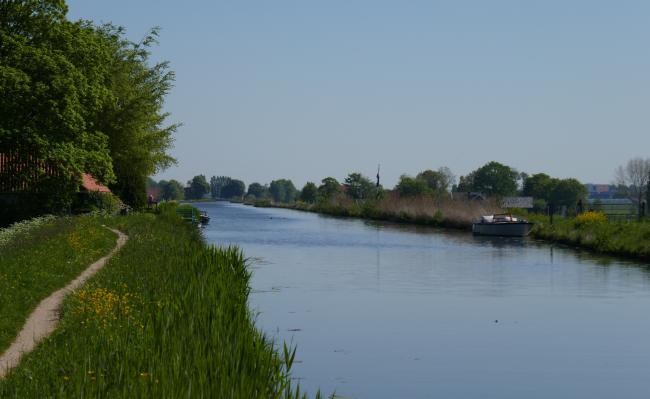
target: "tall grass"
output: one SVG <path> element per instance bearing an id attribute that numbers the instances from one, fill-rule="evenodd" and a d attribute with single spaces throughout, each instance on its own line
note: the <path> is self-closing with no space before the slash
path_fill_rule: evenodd
<path id="1" fill-rule="evenodd" d="M 609 221 L 599 219 L 589 220 L 582 218 L 573 219 L 555 218 L 554 223 L 550 224 L 546 218 L 536 218 L 536 224 L 532 232 L 533 236 L 546 240 L 582 247 L 600 253 L 623 256 L 650 261 L 650 222 L 631 222 Z"/>
<path id="2" fill-rule="evenodd" d="M 289 373 L 296 351 L 278 347 L 255 328 L 247 303 L 250 276 L 243 254 L 236 248 L 221 249 L 205 245 L 198 231 L 175 214 L 144 214 L 105 220 L 131 237 L 126 245 L 84 288 L 76 292 L 65 301 L 60 328 L 33 352 L 0 385 L 0 397 L 34 397 L 181 398 L 292 398 L 303 397 L 291 384 Z"/>
<path id="3" fill-rule="evenodd" d="M 464 229 L 470 229 L 473 220 L 483 215 L 501 212 L 501 208 L 493 201 L 476 201 L 454 200 L 443 198 L 435 198 L 430 196 L 402 197 L 390 195 L 383 199 L 358 202 L 344 195 L 340 195 L 329 201 L 322 201 L 314 204 L 298 203 L 288 205 L 286 204 L 256 203 L 256 206 L 277 206 L 338 216 L 357 217 L 381 220 Z"/>
<path id="4" fill-rule="evenodd" d="M 40 301 L 56 290 L 64 286 L 94 261 L 109 252 L 115 244 L 115 234 L 97 224 L 95 220 L 85 217 L 63 218 L 44 217 L 16 224 L 9 228 L 0 230 L 0 352 L 4 351 L 15 338 L 30 312 L 35 308 Z"/>

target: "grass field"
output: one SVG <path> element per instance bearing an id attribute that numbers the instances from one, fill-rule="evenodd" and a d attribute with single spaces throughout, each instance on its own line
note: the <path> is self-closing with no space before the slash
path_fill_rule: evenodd
<path id="1" fill-rule="evenodd" d="M 94 261 L 107 253 L 114 247 L 116 240 L 115 234 L 104 228 L 94 219 L 83 217 L 73 218 L 43 218 L 11 227 L 0 231 L 0 352 L 4 351 L 14 339 L 30 313 L 40 301 L 56 290 L 64 286 Z"/>
<path id="2" fill-rule="evenodd" d="M 124 248 L 86 285 L 65 300 L 59 329 L 33 352 L 25 357 L 21 365 L 0 382 L 0 397 L 21 398 L 27 397 L 190 398 L 293 398 L 302 396 L 290 380 L 289 372 L 296 351 L 285 347 L 278 347 L 256 330 L 247 302 L 250 276 L 242 253 L 236 248 L 219 249 L 205 245 L 197 229 L 184 222 L 171 210 L 162 215 L 142 214 L 105 220 L 94 219 L 97 225 L 104 223 L 124 232 L 131 237 Z"/>

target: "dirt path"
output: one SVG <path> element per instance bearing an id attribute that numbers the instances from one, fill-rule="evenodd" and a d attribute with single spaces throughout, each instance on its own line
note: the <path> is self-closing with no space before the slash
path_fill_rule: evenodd
<path id="1" fill-rule="evenodd" d="M 56 291 L 39 303 L 35 310 L 31 313 L 16 339 L 6 351 L 0 355 L 0 379 L 5 377 L 8 372 L 19 364 L 20 360 L 23 355 L 32 351 L 41 340 L 48 336 L 56 329 L 59 319 L 59 310 L 65 296 L 82 285 L 91 277 L 102 268 L 113 255 L 122 248 L 129 237 L 119 231 L 108 228 L 118 235 L 117 244 L 109 253 L 92 264 L 66 286 Z"/>

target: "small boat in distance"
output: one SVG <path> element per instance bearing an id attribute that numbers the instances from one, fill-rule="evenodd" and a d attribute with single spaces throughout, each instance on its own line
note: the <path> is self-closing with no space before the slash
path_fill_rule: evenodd
<path id="1" fill-rule="evenodd" d="M 496 214 L 483 216 L 472 224 L 472 232 L 476 235 L 503 236 L 511 236 L 522 237 L 529 234 L 534 224 L 526 220 L 513 217 L 511 214 Z"/>
<path id="2" fill-rule="evenodd" d="M 203 212 L 200 212 L 199 220 L 202 225 L 208 224 L 210 220 L 210 218 L 207 213 L 208 212 L 201 211 Z"/>

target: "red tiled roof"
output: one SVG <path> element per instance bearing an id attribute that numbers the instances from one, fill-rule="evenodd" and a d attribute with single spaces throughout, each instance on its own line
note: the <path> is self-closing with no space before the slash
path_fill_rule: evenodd
<path id="1" fill-rule="evenodd" d="M 99 183 L 89 174 L 84 173 L 82 176 L 82 187 L 88 191 L 94 191 L 106 193 L 110 193 L 111 192 L 109 188 Z"/>

